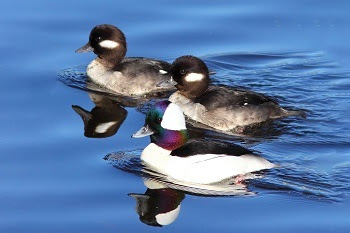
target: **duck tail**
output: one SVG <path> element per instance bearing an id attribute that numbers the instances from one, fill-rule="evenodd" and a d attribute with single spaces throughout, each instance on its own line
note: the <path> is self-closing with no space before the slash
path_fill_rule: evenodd
<path id="1" fill-rule="evenodd" d="M 307 115 L 305 111 L 303 110 L 291 110 L 283 109 L 282 112 L 283 110 L 283 115 L 287 117 L 290 116 L 296 116 L 301 117 L 306 119 Z"/>

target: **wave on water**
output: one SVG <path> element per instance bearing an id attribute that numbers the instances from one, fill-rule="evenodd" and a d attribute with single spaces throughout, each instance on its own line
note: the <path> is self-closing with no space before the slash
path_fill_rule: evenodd
<path id="1" fill-rule="evenodd" d="M 188 127 L 194 137 L 207 137 L 225 141 L 229 140 L 239 141 L 246 145 L 260 144 L 263 156 L 270 153 L 271 160 L 280 163 L 281 167 L 267 172 L 267 175 L 259 179 L 251 179 L 246 182 L 247 188 L 241 190 L 244 195 L 276 193 L 305 196 L 309 199 L 321 200 L 338 201 L 349 194 L 350 165 L 346 157 L 340 155 L 349 151 L 350 113 L 348 108 L 350 97 L 350 73 L 342 70 L 333 62 L 326 59 L 326 55 L 321 52 L 287 52 L 283 53 L 241 53 L 210 55 L 201 57 L 207 64 L 212 73 L 211 77 L 214 84 L 243 87 L 273 97 L 284 107 L 291 109 L 304 109 L 307 114 L 307 119 L 300 119 L 293 117 L 267 122 L 256 128 L 251 128 L 253 133 L 246 136 L 238 135 L 232 135 L 224 136 L 209 129 L 199 130 L 194 127 Z M 86 65 L 64 69 L 59 75 L 59 80 L 69 86 L 106 95 L 116 99 L 121 102 L 128 100 L 123 106 L 132 106 L 142 113 L 146 113 L 154 101 L 152 97 L 138 102 L 135 98 L 119 96 L 104 89 L 89 81 L 85 72 Z M 106 157 L 116 168 L 143 176 L 152 174 L 154 179 L 158 179 L 185 191 L 186 187 L 168 180 L 161 176 L 144 168 L 139 160 L 140 151 L 132 152 L 111 153 Z M 276 151 L 290 151 L 290 161 L 285 158 L 275 158 Z M 302 160 L 308 155 L 312 155 L 314 167 L 310 167 L 310 161 Z M 322 170 L 323 163 L 333 168 L 326 171 Z M 204 187 L 201 191 L 209 189 L 213 187 Z M 170 58 L 166 61 L 171 62 L 175 58 Z M 229 183 L 226 190 L 232 189 Z M 224 192 L 216 195 L 226 195 Z"/>
<path id="2" fill-rule="evenodd" d="M 136 175 L 145 178 L 150 179 L 163 184 L 170 188 L 176 189 L 192 195 L 211 196 L 244 196 L 261 195 L 278 194 L 285 195 L 302 196 L 310 200 L 338 202 L 350 193 L 350 185 L 344 181 L 349 179 L 350 165 L 342 166 L 332 175 L 318 171 L 296 164 L 282 164 L 278 167 L 265 172 L 258 172 L 246 175 L 247 179 L 240 185 L 235 184 L 231 178 L 219 183 L 204 185 L 193 184 L 175 180 L 149 168 L 143 165 L 140 159 L 141 150 L 132 150 L 121 152 L 114 152 L 103 157 L 116 168 Z"/>

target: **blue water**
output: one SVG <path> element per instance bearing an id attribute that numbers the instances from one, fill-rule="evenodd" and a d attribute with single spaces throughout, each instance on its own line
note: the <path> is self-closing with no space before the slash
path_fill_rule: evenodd
<path id="1" fill-rule="evenodd" d="M 31 1 L 15 0 L 2 3 L 0 10 L 0 47 L 2 53 L 0 67 L 2 83 L 0 87 L 1 102 L 0 179 L 0 232 L 166 232 L 349 232 L 350 196 L 350 109 L 350 58 L 349 1 L 205 1 L 147 1 Z M 109 23 L 119 26 L 127 36 L 128 56 L 146 56 L 171 61 L 178 56 L 191 54 L 202 57 L 214 72 L 213 79 L 217 83 L 244 87 L 276 97 L 284 107 L 306 109 L 308 119 L 290 118 L 268 123 L 242 137 L 237 136 L 227 137 L 208 131 L 193 131 L 198 136 L 233 141 L 260 152 L 266 158 L 283 166 L 262 175 L 262 179 L 249 180 L 246 187 L 248 194 L 228 197 L 209 197 L 193 195 L 187 190 L 177 219 L 170 225 L 158 228 L 141 223 L 135 209 L 136 202 L 128 193 L 144 193 L 146 189 L 140 176 L 134 174 L 125 163 L 116 163 L 115 159 L 105 160 L 105 155 L 145 148 L 150 139 L 131 139 L 130 135 L 141 127 L 149 103 L 136 107 L 134 102 L 125 104 L 126 118 L 119 116 L 121 124 L 115 135 L 104 138 L 84 137 L 84 123 L 72 108 L 73 104 L 89 111 L 96 107 L 77 73 L 72 76 L 78 79 L 61 79 L 79 71 L 94 58 L 93 54 L 77 54 L 73 51 L 86 43 L 91 27 L 101 23 Z M 116 97 L 112 97 L 111 106 L 115 106 Z"/>

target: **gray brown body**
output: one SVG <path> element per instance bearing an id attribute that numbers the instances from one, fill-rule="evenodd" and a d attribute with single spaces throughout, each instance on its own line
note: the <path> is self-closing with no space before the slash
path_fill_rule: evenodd
<path id="1" fill-rule="evenodd" d="M 294 110 L 292 113 L 280 107 L 279 105 L 272 101 L 268 101 L 260 104 L 246 104 L 240 105 L 233 103 L 230 105 L 226 105 L 210 108 L 208 103 L 207 108 L 205 103 L 196 102 L 185 96 L 179 91 L 178 91 L 170 96 L 169 100 L 174 103 L 180 106 L 186 116 L 193 120 L 216 129 L 223 131 L 229 131 L 233 130 L 239 126 L 245 126 L 262 122 L 271 119 L 294 115 Z M 210 87 L 213 88 L 224 88 L 222 87 Z"/>
<path id="2" fill-rule="evenodd" d="M 126 54 L 127 48 L 126 38 L 123 32 L 113 25 L 103 24 L 93 28 L 90 34 L 88 43 L 75 52 L 93 52 L 98 56 L 87 66 L 87 75 L 92 82 L 97 84 L 101 87 L 121 95 L 132 96 L 142 96 L 154 92 L 161 92 L 165 90 L 172 90 L 174 87 L 161 88 L 156 86 L 159 82 L 169 79 L 170 64 L 166 62 L 152 59 L 138 57 L 130 58 L 124 58 Z"/>

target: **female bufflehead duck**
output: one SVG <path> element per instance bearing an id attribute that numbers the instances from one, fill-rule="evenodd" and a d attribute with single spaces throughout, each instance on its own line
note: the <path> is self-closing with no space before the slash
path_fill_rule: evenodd
<path id="1" fill-rule="evenodd" d="M 185 123 L 184 115 L 179 106 L 169 101 L 161 101 L 154 105 L 148 113 L 146 117 L 145 124 L 140 130 L 133 135 L 133 137 L 142 137 L 150 135 L 151 142 L 143 151 L 141 155 L 141 160 L 147 165 L 162 173 L 180 181 L 202 184 L 208 184 L 218 182 L 231 177 L 274 167 L 274 164 L 255 154 L 249 150 L 237 145 L 201 139 L 189 139 Z"/>
<path id="2" fill-rule="evenodd" d="M 95 106 L 91 111 L 86 110 L 81 107 L 76 105 L 72 105 L 73 110 L 80 116 L 84 123 L 84 136 L 91 138 L 103 138 L 112 136 L 117 133 L 120 127 L 126 118 L 127 116 L 127 110 L 119 104 L 120 103 L 111 98 L 106 96 L 93 93 L 88 93 L 91 100 L 94 102 Z"/>
<path id="3" fill-rule="evenodd" d="M 209 85 L 210 80 L 208 66 L 200 59 L 193 56 L 183 56 L 176 59 L 171 66 L 172 80 L 163 82 L 157 85 L 165 87 L 171 85 L 175 85 L 178 91 L 171 95 L 169 99 L 170 101 L 179 105 L 185 115 L 193 120 L 221 131 L 237 131 L 242 130 L 242 127 L 253 124 L 258 123 L 271 119 L 302 114 L 301 111 L 292 111 L 284 109 L 275 101 L 270 98 L 256 92 L 240 89 L 221 86 Z"/>
<path id="4" fill-rule="evenodd" d="M 98 56 L 88 66 L 86 71 L 89 78 L 95 83 L 103 87 L 119 94 L 131 96 L 132 95 L 138 96 L 153 92 L 160 92 L 166 90 L 174 89 L 173 87 L 161 88 L 156 86 L 157 83 L 170 79 L 169 70 L 171 65 L 166 62 L 145 58 L 141 58 L 137 57 L 133 58 L 124 58 L 127 50 L 126 40 L 123 32 L 113 25 L 103 24 L 93 28 L 90 34 L 88 44 L 75 51 L 80 53 L 92 51 Z"/>

